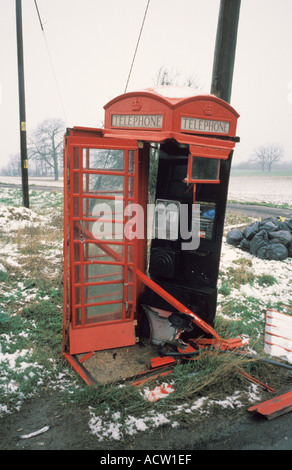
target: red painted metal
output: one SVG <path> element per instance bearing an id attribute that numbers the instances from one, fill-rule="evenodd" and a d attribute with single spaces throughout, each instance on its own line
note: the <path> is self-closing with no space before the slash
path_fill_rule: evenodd
<path id="1" fill-rule="evenodd" d="M 176 363 L 175 359 L 170 357 L 156 357 L 151 360 L 151 369 L 155 369 L 157 368 L 164 367 L 164 366 Z"/>
<path id="2" fill-rule="evenodd" d="M 63 208 L 64 213 L 63 234 L 64 232 L 63 251 L 64 266 L 63 275 L 63 336 L 62 349 L 63 353 L 68 347 L 68 337 L 66 329 L 67 329 L 69 317 L 70 306 L 69 285 L 68 252 L 68 237 L 69 225 L 67 188 L 68 188 L 67 170 L 68 166 L 68 150 L 67 145 L 64 138 L 63 153 L 64 177 L 64 197 Z"/>
<path id="3" fill-rule="evenodd" d="M 95 354 L 93 351 L 83 356 L 79 361 L 81 364 L 93 356 Z"/>
<path id="4" fill-rule="evenodd" d="M 216 338 L 202 338 L 192 339 L 192 343 L 196 344 L 198 347 L 203 348 L 211 346 L 215 349 L 224 350 L 232 350 L 242 348 L 245 344 L 244 340 L 239 337 L 227 339 L 223 339 L 223 338 L 218 337 Z"/>
<path id="5" fill-rule="evenodd" d="M 101 324 L 86 327 L 74 328 L 71 323 L 69 331 L 70 345 L 70 355 L 85 353 L 89 350 L 99 351 L 100 350 L 135 345 L 135 332 L 134 323 L 132 320 L 126 321 L 106 322 L 106 318 L 105 321 Z"/>
<path id="6" fill-rule="evenodd" d="M 169 370 L 153 376 L 149 377 L 142 378 L 133 382 L 132 381 L 132 386 L 139 386 L 144 384 L 150 381 L 152 382 L 157 379 L 160 378 L 164 377 L 172 373 L 174 371 L 170 370 Z M 148 371 L 141 374 L 140 373 L 141 377 L 149 372 L 150 371 Z"/>
<path id="7" fill-rule="evenodd" d="M 212 95 L 199 95 L 185 98 L 167 98 L 154 88 L 140 92 L 128 93 L 117 97 L 105 105 L 105 129 L 78 127 L 68 130 L 64 140 L 64 302 L 63 325 L 63 353 L 70 363 L 83 377 L 84 373 L 79 361 L 74 360 L 71 356 L 99 350 L 134 345 L 136 341 L 135 327 L 138 321 L 137 300 L 144 287 L 148 286 L 178 310 L 191 316 L 193 322 L 213 337 L 213 346 L 225 349 L 239 347 L 241 340 L 223 340 L 213 328 L 146 276 L 146 249 L 148 172 L 149 142 L 162 142 L 168 139 L 175 139 L 178 143 L 190 145 L 190 153 L 187 180 L 190 184 L 195 202 L 197 181 L 192 180 L 192 157 L 200 157 L 223 160 L 228 158 L 235 145 L 238 114 L 229 104 Z M 145 227 L 144 238 L 100 239 L 93 232 L 91 224 L 99 218 L 94 215 L 93 205 L 103 201 L 112 205 L 117 197 L 126 206 L 130 203 L 140 204 L 144 210 L 144 219 L 139 221 Z M 96 167 L 90 165 L 90 154 L 92 150 L 124 151 L 124 164 L 122 168 Z M 110 191 L 104 187 L 92 190 L 90 185 L 93 180 L 101 177 L 106 178 L 115 177 L 123 180 L 123 187 Z M 122 211 L 114 221 L 124 229 L 129 221 L 129 215 Z M 105 211 L 103 222 L 112 222 L 111 213 Z M 131 156 L 134 156 L 134 168 L 129 166 Z M 214 180 L 199 180 L 208 183 L 220 183 Z"/>
<path id="8" fill-rule="evenodd" d="M 276 397 L 264 402 L 249 408 L 248 411 L 253 413 L 257 413 L 267 418 L 267 419 L 271 419 L 288 412 L 292 410 L 292 391 Z"/>
<path id="9" fill-rule="evenodd" d="M 69 354 L 64 353 L 64 356 L 65 358 L 71 366 L 80 376 L 83 380 L 88 386 L 92 386 L 96 385 L 95 383 L 90 377 L 88 373 L 86 373 L 79 363 L 76 358 Z"/>
<path id="10" fill-rule="evenodd" d="M 264 388 L 270 392 L 275 392 L 275 390 L 257 379 L 251 376 L 245 372 L 239 369 L 236 371 L 241 375 L 243 376 L 248 380 Z"/>
<path id="11" fill-rule="evenodd" d="M 121 95 L 112 100 L 104 106 L 105 112 L 105 135 L 130 137 L 134 137 L 140 140 L 156 141 L 160 142 L 170 138 L 175 138 L 179 143 L 181 138 L 187 143 L 192 143 L 194 137 L 192 134 L 199 134 L 203 136 L 222 136 L 235 137 L 238 114 L 229 104 L 212 95 L 200 95 L 184 98 L 170 98 L 162 95 L 159 89 L 154 88 L 138 92 L 132 92 Z M 218 123 L 227 123 L 223 133 Z M 210 143 L 215 146 L 215 141 Z"/>
<path id="12" fill-rule="evenodd" d="M 137 269 L 137 275 L 142 282 L 151 289 L 172 305 L 176 309 L 180 312 L 190 315 L 192 321 L 204 331 L 209 334 L 210 334 L 216 338 L 220 338 L 214 329 L 203 320 L 196 315 L 162 288 L 143 273 Z"/>
<path id="13" fill-rule="evenodd" d="M 100 130 L 74 128 L 65 140 L 64 167 L 69 169 L 65 173 L 64 188 L 64 285 L 69 287 L 64 296 L 64 316 L 63 327 L 64 341 L 63 350 L 71 355 L 104 349 L 134 345 L 136 341 L 135 329 L 136 313 L 137 283 L 134 275 L 129 280 L 129 269 L 133 273 L 137 266 L 144 270 L 144 258 L 140 252 L 138 257 L 137 239 L 129 240 L 125 237 L 120 240 L 101 240 L 93 235 L 91 225 L 99 216 L 93 217 L 89 209 L 89 202 L 96 203 L 100 201 L 108 203 L 115 200 L 115 195 L 111 195 L 102 188 L 101 192 L 90 192 L 89 177 L 117 177 L 123 179 L 124 190 L 118 197 L 126 207 L 130 203 L 139 203 L 146 186 L 138 186 L 139 171 L 138 162 L 138 142 L 126 139 L 105 139 Z M 124 156 L 123 168 L 116 170 L 89 168 L 89 155 L 90 149 L 117 150 L 122 151 Z M 111 280 L 117 271 L 106 272 L 106 268 L 111 270 L 114 266 L 123 269 L 123 277 L 119 276 L 117 280 Z M 117 219 L 106 219 L 111 222 L 120 223 L 123 228 L 129 218 L 122 216 Z M 104 270 L 94 275 L 88 274 L 91 266 Z M 98 257 L 89 257 L 94 246 L 100 250 Z M 130 178 L 135 181 L 133 194 L 129 194 Z M 129 168 L 129 158 L 134 156 L 135 170 Z M 145 237 L 139 247 L 143 252 Z M 97 292 L 89 294 L 90 288 Z M 132 260 L 128 257 L 133 250 Z M 130 290 L 135 294 L 130 296 Z"/>

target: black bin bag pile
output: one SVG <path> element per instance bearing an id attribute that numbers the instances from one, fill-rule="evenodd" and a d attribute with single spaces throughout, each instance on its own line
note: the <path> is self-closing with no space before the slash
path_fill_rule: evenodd
<path id="1" fill-rule="evenodd" d="M 292 257 L 292 219 L 286 219 L 274 217 L 270 217 L 263 220 L 253 222 L 242 231 L 236 228 L 229 231 L 226 237 L 226 242 L 231 245 L 238 247 L 261 259 L 274 260 L 284 260 L 289 257 Z"/>

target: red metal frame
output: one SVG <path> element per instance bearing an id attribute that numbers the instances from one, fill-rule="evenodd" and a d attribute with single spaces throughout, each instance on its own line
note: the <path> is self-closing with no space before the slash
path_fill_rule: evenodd
<path id="1" fill-rule="evenodd" d="M 64 185 L 65 189 L 64 200 L 64 261 L 65 265 L 64 274 L 64 283 L 69 285 L 69 292 L 64 294 L 64 336 L 69 336 L 69 348 L 68 342 L 64 341 L 64 345 L 70 354 L 74 354 L 135 344 L 136 297 L 137 293 L 136 277 L 128 278 L 129 270 L 135 272 L 138 265 L 142 267 L 143 254 L 138 252 L 138 242 L 135 238 L 130 241 L 125 237 L 121 240 L 104 240 L 98 239 L 90 232 L 90 223 L 97 221 L 88 210 L 89 205 L 88 201 L 113 201 L 116 197 L 103 193 L 89 193 L 88 179 L 90 175 L 105 176 L 103 175 L 120 176 L 123 180 L 124 193 L 118 197 L 123 201 L 125 207 L 130 203 L 139 203 L 142 193 L 138 181 L 138 142 L 133 140 L 111 139 L 103 138 L 100 131 L 80 129 L 74 129 L 65 141 L 64 162 L 69 171 L 65 176 Z M 91 169 L 88 164 L 88 155 L 89 149 L 100 149 L 121 150 L 124 154 L 124 170 L 113 170 Z M 90 266 L 103 267 L 122 267 L 124 277 L 117 280 L 111 280 L 113 273 L 102 273 L 96 276 L 89 276 L 88 271 Z M 86 291 L 90 287 L 96 287 L 100 289 L 120 285 L 121 289 L 106 294 L 102 292 L 89 298 Z M 111 260 L 88 258 L 89 247 L 99 247 Z M 98 308 L 112 306 L 113 310 L 103 314 L 87 316 L 87 308 Z M 128 220 L 128 215 L 117 220 L 106 219 L 116 223 L 121 222 L 123 228 Z M 134 153 L 134 173 L 129 171 L 128 162 Z M 129 183 L 131 177 L 134 182 L 134 194 L 129 194 Z M 115 308 L 122 304 L 122 310 L 116 318 L 115 314 L 120 311 Z M 133 260 L 128 259 L 130 248 L 133 252 Z M 117 300 L 110 298 L 120 292 L 120 296 Z M 84 167 L 83 156 L 84 149 L 86 154 L 86 163 Z M 115 251 L 116 247 L 122 249 L 122 255 Z M 68 189 L 68 173 L 71 184 Z M 134 297 L 129 297 L 130 289 Z"/>
<path id="2" fill-rule="evenodd" d="M 186 183 L 198 183 L 219 184 L 220 182 L 219 176 L 220 170 L 220 166 L 218 163 L 217 177 L 218 178 L 213 180 L 201 179 L 194 179 L 192 176 L 193 161 L 195 157 L 200 155 L 193 156 L 195 155 L 190 155 L 188 161 L 187 177 L 185 179 Z"/>
<path id="3" fill-rule="evenodd" d="M 129 93 L 119 96 L 105 105 L 105 129 L 96 129 L 76 127 L 69 130 L 64 142 L 64 301 L 63 328 L 63 352 L 70 362 L 82 376 L 82 370 L 71 357 L 75 354 L 83 353 L 135 344 L 135 325 L 137 321 L 136 300 L 146 284 L 179 311 L 186 313 L 192 317 L 192 321 L 213 337 L 218 348 L 234 348 L 239 346 L 239 341 L 222 340 L 213 328 L 175 299 L 145 275 L 146 248 L 147 238 L 130 240 L 99 240 L 92 234 L 91 223 L 95 221 L 90 205 L 95 201 L 114 201 L 115 197 L 103 188 L 97 193 L 90 192 L 90 176 L 113 176 L 123 178 L 124 183 L 123 192 L 116 193 L 125 205 L 132 202 L 139 204 L 146 210 L 148 179 L 148 147 L 143 142 L 160 142 L 174 138 L 177 142 L 190 145 L 190 155 L 187 182 L 192 183 L 194 203 L 197 182 L 219 183 L 219 179 L 215 181 L 191 180 L 193 155 L 207 158 L 228 159 L 235 145 L 238 114 L 229 104 L 212 95 L 200 95 L 187 98 L 166 98 L 152 89 L 139 92 Z M 114 170 L 93 168 L 89 167 L 90 149 L 101 149 L 124 150 L 125 164 L 122 170 L 118 169 Z M 108 311 L 97 317 L 87 315 L 87 308 L 106 306 L 118 307 L 122 300 L 123 307 L 119 318 L 108 318 Z M 97 266 L 113 267 L 111 272 L 89 274 L 92 265 Z M 128 164 L 131 151 L 135 154 L 135 172 L 130 174 Z M 116 222 L 121 224 L 123 228 L 129 220 L 129 216 L 123 214 Z M 93 258 L 89 251 L 93 245 L 101 250 L 97 258 Z M 129 181 L 134 182 L 134 195 L 129 195 Z M 101 291 L 89 294 L 88 288 L 99 287 Z M 120 277 L 120 269 L 124 270 L 122 279 L 112 279 L 113 275 Z M 144 226 L 146 231 L 147 211 L 144 209 Z M 105 290 L 115 285 L 116 289 L 109 292 Z M 133 250 L 133 259 L 129 260 L 129 254 Z M 120 291 L 123 295 L 121 299 L 116 297 Z M 123 254 L 115 250 L 123 247 Z M 128 298 L 132 288 L 133 298 Z M 113 220 L 109 216 L 104 222 Z M 198 124 L 195 132 L 191 129 Z"/>

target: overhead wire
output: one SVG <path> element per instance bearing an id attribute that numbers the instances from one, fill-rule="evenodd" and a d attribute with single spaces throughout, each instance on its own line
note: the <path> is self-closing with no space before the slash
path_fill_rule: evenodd
<path id="1" fill-rule="evenodd" d="M 141 37 L 145 22 L 149 6 L 150 2 L 150 0 L 148 0 L 144 15 L 138 38 L 131 65 L 128 76 L 125 88 L 124 93 L 126 93 L 128 86 L 130 78 L 135 60 L 137 52 Z"/>
<path id="2" fill-rule="evenodd" d="M 61 92 L 59 86 L 53 63 L 49 49 L 49 48 L 44 28 L 41 18 L 38 6 L 36 0 L 34 0 L 34 2 L 36 9 L 40 25 L 44 38 L 44 40 L 47 52 L 51 67 L 55 82 L 60 102 L 64 116 L 64 118 L 67 125 L 68 122 L 66 112 L 63 101 Z"/>

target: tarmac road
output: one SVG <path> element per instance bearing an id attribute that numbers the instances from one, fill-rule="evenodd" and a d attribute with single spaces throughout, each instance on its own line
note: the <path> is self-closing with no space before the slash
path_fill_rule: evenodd
<path id="1" fill-rule="evenodd" d="M 292 450 L 292 413 L 288 412 L 271 420 L 255 415 L 248 415 L 232 424 L 229 423 L 227 427 L 222 429 L 217 435 L 212 435 L 205 441 L 200 442 L 199 447 L 194 447 L 195 450 L 280 450 Z"/>
<path id="2" fill-rule="evenodd" d="M 63 187 L 46 186 L 30 185 L 29 190 L 37 190 L 48 191 L 63 192 Z M 7 188 L 11 188 L 18 189 L 22 188 L 22 185 L 16 184 L 12 184 L 0 183 L 0 187 Z"/>
<path id="3" fill-rule="evenodd" d="M 279 216 L 286 218 L 292 218 L 292 209 L 283 209 L 276 207 L 265 206 L 261 205 L 245 204 L 239 204 L 227 203 L 227 211 L 236 212 L 240 214 L 244 214 L 251 217 L 257 217 L 266 218 L 274 216 L 278 217 Z"/>

